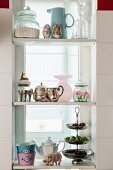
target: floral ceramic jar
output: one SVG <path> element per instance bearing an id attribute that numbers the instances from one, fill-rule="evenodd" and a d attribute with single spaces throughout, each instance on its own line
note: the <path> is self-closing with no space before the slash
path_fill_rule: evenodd
<path id="1" fill-rule="evenodd" d="M 82 82 L 79 82 L 75 84 L 75 88 L 73 92 L 73 100 L 76 102 L 88 102 L 90 100 L 90 96 L 88 86 L 89 85 Z"/>

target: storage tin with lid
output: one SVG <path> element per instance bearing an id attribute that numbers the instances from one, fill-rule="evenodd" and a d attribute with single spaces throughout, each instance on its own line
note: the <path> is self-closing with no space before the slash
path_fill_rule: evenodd
<path id="1" fill-rule="evenodd" d="M 75 88 L 73 92 L 73 100 L 76 102 L 88 102 L 90 100 L 90 96 L 88 86 L 89 85 L 80 81 L 79 82 L 75 84 Z"/>

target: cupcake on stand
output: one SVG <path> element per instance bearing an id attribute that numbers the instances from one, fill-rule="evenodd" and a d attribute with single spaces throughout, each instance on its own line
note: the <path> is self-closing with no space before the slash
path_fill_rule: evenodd
<path id="1" fill-rule="evenodd" d="M 22 72 L 21 77 L 19 80 L 18 85 L 19 86 L 25 87 L 29 87 L 30 86 L 30 82 L 28 78 L 26 77 L 25 73 Z"/>
<path id="2" fill-rule="evenodd" d="M 33 89 L 28 89 L 28 87 L 29 87 L 31 83 L 27 77 L 26 77 L 25 73 L 22 72 L 21 77 L 18 82 L 18 86 L 19 100 L 20 101 L 22 102 L 31 101 L 31 97 L 33 93 Z"/>

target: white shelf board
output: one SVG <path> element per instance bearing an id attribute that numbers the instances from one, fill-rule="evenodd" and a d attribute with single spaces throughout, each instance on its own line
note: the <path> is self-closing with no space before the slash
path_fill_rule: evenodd
<path id="1" fill-rule="evenodd" d="M 96 40 L 94 39 L 43 39 L 27 38 L 13 38 L 13 43 L 16 45 L 32 45 L 45 46 L 43 45 L 48 46 L 56 46 L 54 45 L 61 46 L 65 46 L 63 45 L 67 46 L 66 45 L 70 46 L 79 45 L 89 45 L 87 46 L 91 45 L 95 45 L 96 44 Z"/>
<path id="2" fill-rule="evenodd" d="M 43 161 L 37 161 L 33 164 L 35 165 L 27 166 L 23 166 L 19 165 L 16 163 L 14 163 L 13 168 L 14 169 L 23 169 L 27 170 L 36 169 L 95 169 L 96 167 L 94 163 L 90 160 L 85 160 L 84 163 L 78 164 L 72 164 L 72 160 L 66 159 L 68 160 L 62 160 L 61 164 L 57 166 L 53 165 L 55 166 L 48 166 L 43 163 Z"/>
<path id="3" fill-rule="evenodd" d="M 95 106 L 96 104 L 96 102 L 24 102 L 14 101 L 13 104 L 15 106 L 20 106 L 33 105 L 74 105 L 87 106 Z"/>

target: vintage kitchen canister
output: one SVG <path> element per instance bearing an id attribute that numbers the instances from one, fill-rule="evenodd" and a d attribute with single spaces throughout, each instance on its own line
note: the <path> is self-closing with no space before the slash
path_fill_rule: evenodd
<path id="1" fill-rule="evenodd" d="M 14 28 L 14 36 L 16 37 L 20 37 L 35 38 L 39 38 L 40 31 L 39 26 L 39 24 L 36 17 L 36 13 L 34 11 L 30 10 L 30 9 L 28 6 L 24 8 L 24 10 L 18 12 L 17 14 L 15 23 Z"/>
<path id="2" fill-rule="evenodd" d="M 73 100 L 76 102 L 86 102 L 90 101 L 90 95 L 89 91 L 88 84 L 81 81 L 80 81 L 75 84 L 75 88 L 73 92 Z"/>

